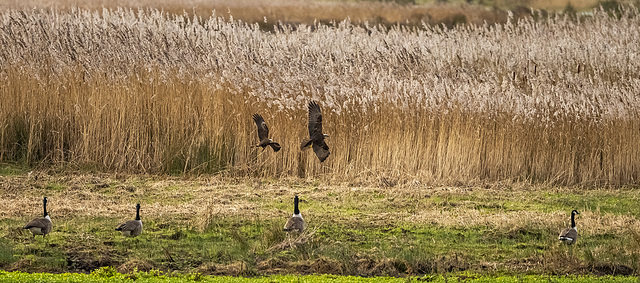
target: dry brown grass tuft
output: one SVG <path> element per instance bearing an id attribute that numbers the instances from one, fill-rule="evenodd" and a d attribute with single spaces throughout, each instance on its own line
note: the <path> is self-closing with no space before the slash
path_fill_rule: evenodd
<path id="1" fill-rule="evenodd" d="M 124 274 L 139 272 L 147 272 L 149 271 L 154 267 L 150 264 L 142 260 L 136 259 L 132 259 L 124 263 L 117 268 L 118 272 Z"/>
<path id="2" fill-rule="evenodd" d="M 294 249 L 299 246 L 306 244 L 313 239 L 313 235 L 318 231 L 316 226 L 313 230 L 306 230 L 301 233 L 287 234 L 287 237 L 281 242 L 267 249 L 267 252 L 276 252 L 289 250 Z"/>

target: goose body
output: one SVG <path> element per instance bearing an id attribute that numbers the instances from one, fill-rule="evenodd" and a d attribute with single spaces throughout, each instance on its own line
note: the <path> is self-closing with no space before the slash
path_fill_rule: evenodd
<path id="1" fill-rule="evenodd" d="M 288 220 L 284 227 L 284 231 L 291 232 L 291 231 L 295 231 L 302 232 L 305 228 L 305 223 L 299 210 L 298 205 L 299 200 L 297 194 L 294 198 L 294 213 L 292 217 L 288 219 Z"/>
<path id="2" fill-rule="evenodd" d="M 141 234 L 143 229 L 143 225 L 139 214 L 140 208 L 140 204 L 136 204 L 136 216 L 135 220 L 130 220 L 120 224 L 115 228 L 116 231 L 120 231 L 121 232 L 123 236 L 131 237 L 135 237 Z"/>
<path id="3" fill-rule="evenodd" d="M 571 227 L 569 228 L 564 229 L 559 235 L 559 240 L 569 245 L 573 244 L 578 238 L 578 234 L 575 222 L 575 215 L 580 213 L 575 210 L 573 210 L 571 214 Z"/>
<path id="4" fill-rule="evenodd" d="M 48 214 L 46 207 L 47 201 L 47 197 L 43 197 L 43 202 L 44 214 L 42 218 L 37 218 L 31 221 L 22 228 L 30 230 L 34 238 L 37 235 L 42 235 L 44 239 L 44 237 L 51 232 L 53 225 L 50 217 Z"/>

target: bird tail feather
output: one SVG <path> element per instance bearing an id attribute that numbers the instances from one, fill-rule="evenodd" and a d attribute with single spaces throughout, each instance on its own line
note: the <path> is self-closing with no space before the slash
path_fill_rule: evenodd
<path id="1" fill-rule="evenodd" d="M 310 139 L 305 139 L 301 144 L 301 150 L 305 150 L 308 147 L 312 145 L 312 140 Z"/>
<path id="2" fill-rule="evenodd" d="M 281 148 L 281 146 L 277 143 L 270 143 L 269 145 L 271 146 L 274 152 L 278 152 Z"/>

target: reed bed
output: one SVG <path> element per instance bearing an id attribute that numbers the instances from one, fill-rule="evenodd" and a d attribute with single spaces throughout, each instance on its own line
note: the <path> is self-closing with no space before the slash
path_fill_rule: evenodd
<path id="1" fill-rule="evenodd" d="M 617 17 L 596 9 L 590 17 L 530 17 L 496 25 L 416 28 L 355 25 L 347 21 L 329 25 L 276 25 L 273 32 L 262 31 L 258 25 L 210 17 L 169 14 L 157 10 L 105 9 L 100 12 L 78 9 L 67 12 L 51 10 L 0 10 L 0 161 L 34 164 L 60 164 L 118 172 L 151 173 L 223 173 L 240 176 L 275 177 L 293 176 L 344 181 L 384 180 L 384 184 L 413 181 L 440 183 L 515 180 L 567 185 L 598 185 L 619 186 L 637 183 L 640 173 L 640 86 L 639 73 L 640 19 L 637 8 L 628 5 Z M 306 134 L 306 104 L 311 100 L 320 101 L 331 156 L 321 164 L 310 151 L 300 152 L 299 144 Z M 279 153 L 250 147 L 258 141 L 251 114 L 260 113 L 268 123 L 272 138 L 284 147 Z"/>

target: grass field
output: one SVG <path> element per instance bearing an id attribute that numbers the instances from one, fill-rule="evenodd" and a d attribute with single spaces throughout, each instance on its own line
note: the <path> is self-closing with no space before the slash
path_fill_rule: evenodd
<path id="1" fill-rule="evenodd" d="M 14 174 L 2 177 L 0 264 L 1 269 L 34 272 L 90 272 L 102 266 L 111 266 L 123 273 L 156 269 L 166 272 L 197 273 L 214 275 L 327 274 L 371 276 L 411 276 L 466 271 L 487 274 L 547 274 L 636 275 L 640 267 L 640 226 L 637 188 L 611 190 L 597 189 L 548 188 L 522 184 L 495 184 L 483 186 L 433 187 L 418 183 L 400 186 L 368 186 L 311 182 L 295 179 L 226 179 L 212 176 L 190 179 L 100 174 L 67 174 L 60 176 L 34 173 L 29 177 L 16 168 Z M 41 198 L 44 194 L 50 198 L 49 208 L 55 229 L 45 242 L 39 236 L 35 240 L 21 227 L 32 218 L 41 215 Z M 308 232 L 293 236 L 282 231 L 283 224 L 292 212 L 292 197 L 295 193 L 301 196 L 301 210 L 308 223 Z M 134 218 L 136 202 L 141 202 L 145 232 L 137 238 L 124 238 L 113 228 L 120 222 Z M 575 246 L 560 245 L 556 235 L 567 225 L 571 209 L 580 210 L 577 220 L 580 238 Z"/>

